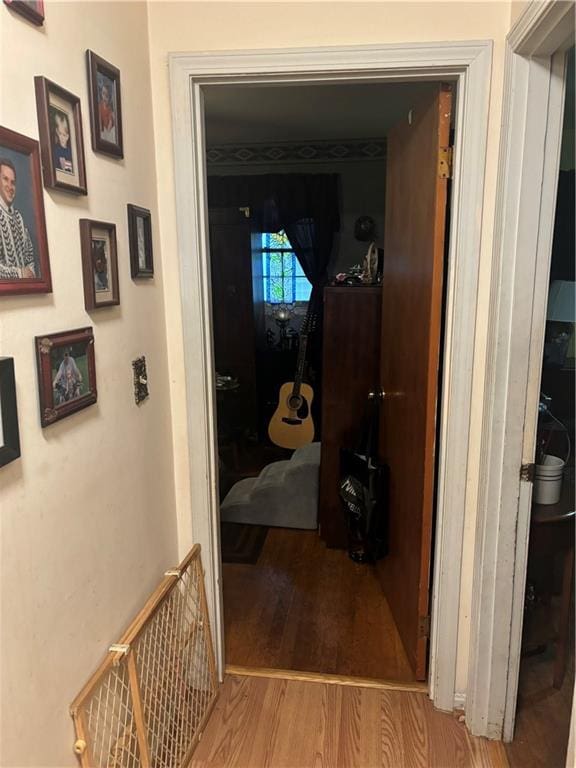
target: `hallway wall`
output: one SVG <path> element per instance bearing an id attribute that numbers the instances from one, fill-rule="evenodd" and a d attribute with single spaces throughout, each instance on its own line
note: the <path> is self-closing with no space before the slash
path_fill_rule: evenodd
<path id="1" fill-rule="evenodd" d="M 185 548 L 193 538 L 190 526 L 191 492 L 189 476 L 191 458 L 188 453 L 183 353 L 178 256 L 177 250 L 168 54 L 174 52 L 400 43 L 405 42 L 491 39 L 494 43 L 482 237 L 482 244 L 474 374 L 472 426 L 469 454 L 471 471 L 468 477 L 460 613 L 460 632 L 457 665 L 457 688 L 462 693 L 466 688 L 480 443 L 490 276 L 503 77 L 504 43 L 510 24 L 511 8 L 509 2 L 373 2 L 369 3 L 203 2 L 151 2 L 149 6 L 149 32 L 159 197 L 160 233 L 165 261 L 167 321 L 172 401 L 176 484 L 181 548 Z"/>
<path id="2" fill-rule="evenodd" d="M 0 764 L 11 767 L 60 768 L 79 764 L 72 750 L 74 735 L 68 706 L 109 646 L 119 635 L 167 568 L 177 564 L 168 365 L 165 333 L 162 265 L 158 227 L 146 8 L 143 2 L 49 2 L 44 26 L 38 29 L 0 3 L 0 124 L 36 139 L 38 135 L 33 77 L 42 74 L 81 98 L 88 187 L 88 197 L 44 190 L 53 294 L 1 298 L 0 303 L 0 355 L 14 356 L 22 457 L 0 469 L 1 597 L 1 697 Z M 40 428 L 34 336 L 89 325 L 94 328 L 98 403 L 47 428 Z M 88 47 L 121 70 L 125 158 L 119 162 L 91 150 L 85 56 Z M 78 219 L 84 217 L 116 223 L 121 305 L 87 313 L 84 308 Z M 152 209 L 156 278 L 136 284 L 130 278 L 126 207 L 128 201 Z M 147 357 L 151 397 L 139 407 L 134 404 L 131 360 L 144 353 Z"/>

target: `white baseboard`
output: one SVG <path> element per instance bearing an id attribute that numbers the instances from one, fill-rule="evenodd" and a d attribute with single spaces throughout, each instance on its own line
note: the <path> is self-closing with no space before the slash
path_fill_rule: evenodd
<path id="1" fill-rule="evenodd" d="M 465 710 L 466 700 L 466 693 L 462 692 L 455 692 L 454 697 L 454 701 L 453 705 L 455 710 Z"/>

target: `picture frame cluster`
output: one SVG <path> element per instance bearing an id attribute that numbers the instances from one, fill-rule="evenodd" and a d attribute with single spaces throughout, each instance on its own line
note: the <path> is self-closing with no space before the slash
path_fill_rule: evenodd
<path id="1" fill-rule="evenodd" d="M 0 125 L 0 297 L 51 293 L 53 289 L 43 188 L 63 195 L 85 196 L 89 194 L 83 131 L 82 99 L 62 85 L 38 74 L 33 83 L 38 121 L 39 141 Z M 154 278 L 151 211 L 141 206 L 127 202 L 125 214 L 129 248 L 126 255 L 118 253 L 117 222 L 79 218 L 77 255 L 81 263 L 85 311 L 92 313 L 120 305 L 121 272 L 130 265 L 131 279 Z M 41 426 L 46 427 L 96 402 L 97 396 L 94 336 L 92 326 L 35 336 Z M 93 152 L 123 162 L 124 150 L 120 70 L 91 50 L 86 50 L 87 85 L 91 144 Z M 0 358 L 0 467 L 20 456 L 14 358 Z M 44 22 L 44 0 L 3 0 L 9 10 L 40 27 Z M 64 198 L 52 197 L 55 202 L 64 202 Z"/>

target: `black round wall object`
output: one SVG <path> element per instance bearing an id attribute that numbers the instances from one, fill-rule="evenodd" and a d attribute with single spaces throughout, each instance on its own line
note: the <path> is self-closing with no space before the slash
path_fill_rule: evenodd
<path id="1" fill-rule="evenodd" d="M 375 222 L 373 218 L 369 216 L 360 216 L 356 221 L 354 227 L 354 233 L 355 239 L 362 242 L 366 242 L 374 239 L 375 231 Z"/>

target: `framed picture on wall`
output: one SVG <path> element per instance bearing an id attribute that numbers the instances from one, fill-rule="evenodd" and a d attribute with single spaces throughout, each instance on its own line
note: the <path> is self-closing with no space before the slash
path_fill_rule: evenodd
<path id="1" fill-rule="evenodd" d="M 42 165 L 44 181 L 46 187 L 82 194 L 87 194 L 86 176 L 80 99 L 54 83 L 41 76 L 36 76 L 34 80 L 39 128 Z"/>
<path id="2" fill-rule="evenodd" d="M 95 151 L 100 152 L 119 158 L 123 158 L 122 119 L 120 81 L 120 71 L 115 67 L 88 49 L 86 53 L 87 61 L 89 101 L 90 111 L 92 147 Z"/>
<path id="3" fill-rule="evenodd" d="M 152 245 L 151 220 L 150 210 L 133 205 L 127 204 L 131 272 L 132 278 L 150 278 L 154 276 Z"/>
<path id="4" fill-rule="evenodd" d="M 0 466 L 4 466 L 20 456 L 20 446 L 15 382 L 13 357 L 0 357 Z"/>
<path id="5" fill-rule="evenodd" d="M 93 329 L 88 327 L 41 336 L 35 338 L 37 358 L 41 426 L 45 427 L 90 405 L 97 401 L 96 378 Z"/>
<path id="6" fill-rule="evenodd" d="M 87 311 L 120 304 L 117 256 L 116 229 L 115 224 L 84 219 L 80 219 L 81 252 L 82 258 L 85 307 Z"/>
<path id="7" fill-rule="evenodd" d="M 37 26 L 42 26 L 44 22 L 44 4 L 43 0 L 4 0 L 4 2 L 9 8 Z"/>
<path id="8" fill-rule="evenodd" d="M 11 294 L 47 293 L 52 291 L 44 208 L 39 146 L 39 142 L 0 126 L 0 296 Z"/>

